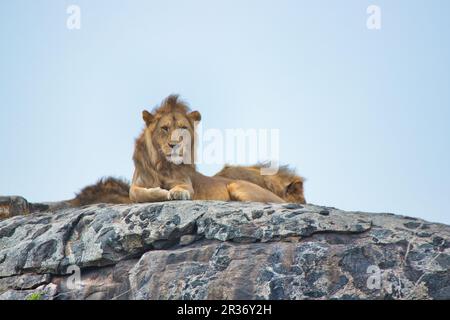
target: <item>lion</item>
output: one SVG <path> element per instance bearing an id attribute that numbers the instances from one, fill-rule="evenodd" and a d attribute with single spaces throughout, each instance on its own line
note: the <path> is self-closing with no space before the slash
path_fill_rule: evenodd
<path id="1" fill-rule="evenodd" d="M 145 128 L 136 140 L 133 158 L 135 168 L 129 193 L 130 198 L 132 202 L 154 202 L 176 200 L 210 200 L 233 201 L 247 201 L 281 203 L 286 202 L 274 193 L 256 184 L 239 179 L 232 179 L 218 176 L 208 177 L 196 171 L 194 155 L 195 126 L 201 119 L 201 114 L 197 111 L 191 111 L 185 103 L 179 100 L 178 95 L 169 95 L 153 112 L 143 111 L 142 116 L 145 123 Z"/>
<path id="2" fill-rule="evenodd" d="M 237 180 L 244 180 L 255 184 L 274 193 L 287 202 L 304 204 L 306 203 L 303 188 L 304 178 L 296 175 L 294 171 L 286 166 L 281 166 L 276 174 L 272 175 L 260 175 L 260 169 L 265 165 L 259 164 L 249 166 L 235 166 L 225 165 L 223 169 L 214 175 L 217 177 L 222 177 Z M 99 180 L 94 184 L 84 187 L 81 191 L 77 193 L 75 198 L 66 202 L 65 205 L 76 207 L 99 203 L 124 204 L 132 203 L 129 195 L 130 183 L 123 179 L 112 177 L 106 177 Z"/>
<path id="3" fill-rule="evenodd" d="M 68 201 L 69 206 L 78 207 L 98 203 L 126 204 L 131 202 L 129 195 L 130 183 L 124 179 L 112 177 L 106 177 L 98 180 L 95 184 L 84 187 L 81 191 L 77 193 L 75 198 Z"/>
<path id="4" fill-rule="evenodd" d="M 272 192 L 289 203 L 295 203 L 306 204 L 303 185 L 305 181 L 303 177 L 299 176 L 291 169 L 287 166 L 281 166 L 276 174 L 272 175 L 261 175 L 261 169 L 265 166 L 262 164 L 257 164 L 252 166 L 237 166 L 225 165 L 223 169 L 214 176 L 219 177 L 223 177 L 233 179 L 238 179 L 248 181 Z"/>
<path id="5" fill-rule="evenodd" d="M 108 177 L 102 178 L 94 184 L 85 187 L 77 193 L 75 198 L 55 204 L 64 207 L 76 207 L 100 203 L 125 204 L 136 202 L 145 202 L 175 200 L 180 199 L 198 199 L 221 200 L 287 202 L 304 203 L 303 186 L 304 179 L 286 166 L 282 166 L 275 175 L 264 176 L 260 174 L 261 164 L 250 166 L 226 166 L 213 177 L 204 176 L 195 170 L 194 159 L 190 159 L 192 162 L 182 164 L 180 155 L 173 154 L 179 144 L 169 139 L 175 131 L 187 130 L 189 143 L 191 147 L 187 155 L 195 155 L 195 137 L 194 130 L 195 122 L 201 121 L 201 114 L 196 111 L 191 112 L 185 103 L 180 102 L 177 95 L 171 95 L 157 108 L 153 112 L 143 111 L 142 115 L 145 122 L 145 128 L 136 140 L 133 158 L 135 166 L 132 184 L 123 179 Z"/>

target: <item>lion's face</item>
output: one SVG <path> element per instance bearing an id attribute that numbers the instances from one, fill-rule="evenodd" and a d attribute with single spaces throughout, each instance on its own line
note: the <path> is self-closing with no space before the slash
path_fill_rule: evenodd
<path id="1" fill-rule="evenodd" d="M 175 164 L 194 164 L 194 140 L 195 134 L 194 130 L 195 122 L 200 120 L 200 114 L 196 111 L 188 113 L 178 112 L 172 112 L 160 115 L 159 114 L 156 118 L 146 111 L 144 111 L 143 116 L 147 124 L 147 130 L 156 152 L 158 152 L 160 159 L 164 159 L 168 162 Z"/>
<path id="2" fill-rule="evenodd" d="M 172 114 L 163 115 L 156 125 L 153 135 L 153 141 L 158 150 L 160 151 L 162 156 L 168 161 L 176 164 L 185 163 L 190 164 L 191 162 L 187 158 L 193 156 L 190 154 L 186 154 L 191 152 L 191 146 L 193 145 L 194 131 L 190 122 L 186 116 L 180 113 L 176 113 Z"/>

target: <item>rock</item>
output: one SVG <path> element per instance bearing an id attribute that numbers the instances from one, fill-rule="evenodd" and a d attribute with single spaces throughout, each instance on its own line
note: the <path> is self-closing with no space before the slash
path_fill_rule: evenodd
<path id="1" fill-rule="evenodd" d="M 41 285 L 49 283 L 51 278 L 50 274 L 33 274 L 29 273 L 31 274 L 26 274 L 8 277 L 2 278 L 0 280 L 0 292 L 6 291 L 10 289 L 17 290 L 24 290 L 37 288 Z"/>
<path id="2" fill-rule="evenodd" d="M 0 300 L 53 300 L 57 296 L 56 291 L 56 285 L 52 284 L 43 285 L 33 290 L 10 290 L 3 292 L 0 296 Z"/>
<path id="3" fill-rule="evenodd" d="M 22 197 L 16 196 L 12 196 L 6 197 L 4 196 L 0 196 L 0 220 L 11 217 L 19 215 L 24 215 L 29 214 L 30 210 L 27 200 Z"/>
<path id="4" fill-rule="evenodd" d="M 11 217 L 0 221 L 0 299 L 293 299 L 450 299 L 450 227 L 417 219 L 389 214 L 372 214 L 361 212 L 347 212 L 332 208 L 310 205 L 301 205 L 205 201 L 173 201 L 161 203 L 122 205 L 99 204 L 80 208 L 49 207 L 51 211 Z"/>
<path id="5" fill-rule="evenodd" d="M 179 243 L 181 246 L 185 246 L 190 244 L 194 242 L 196 239 L 197 238 L 196 235 L 184 235 L 180 237 L 180 239 Z"/>

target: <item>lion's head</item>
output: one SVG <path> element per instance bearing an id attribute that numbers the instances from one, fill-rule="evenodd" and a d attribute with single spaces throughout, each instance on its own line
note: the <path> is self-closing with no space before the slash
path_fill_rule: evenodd
<path id="1" fill-rule="evenodd" d="M 297 175 L 293 169 L 289 168 L 289 166 L 279 166 L 277 174 L 264 176 L 267 185 L 270 186 L 269 189 L 281 197 L 287 202 L 296 203 L 306 203 L 304 195 L 304 190 L 303 186 L 304 182 L 304 178 Z"/>
<path id="2" fill-rule="evenodd" d="M 146 126 L 142 135 L 137 139 L 137 146 L 141 152 L 145 152 L 153 167 L 157 168 L 169 163 L 176 164 L 185 164 L 194 166 L 194 159 L 195 151 L 194 147 L 195 135 L 195 126 L 201 119 L 201 114 L 197 111 L 190 111 L 189 107 L 183 102 L 179 100 L 177 95 L 171 95 L 163 101 L 160 106 L 156 108 L 151 112 L 144 110 L 142 114 Z"/>
<path id="3" fill-rule="evenodd" d="M 298 177 L 288 184 L 285 188 L 285 195 L 283 198 L 286 202 L 299 203 L 305 204 L 306 203 L 304 195 L 303 185 L 304 181 L 302 177 Z"/>

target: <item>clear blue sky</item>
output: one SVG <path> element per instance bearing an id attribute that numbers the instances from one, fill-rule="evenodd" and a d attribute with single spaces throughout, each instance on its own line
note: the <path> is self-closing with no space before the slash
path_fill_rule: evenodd
<path id="1" fill-rule="evenodd" d="M 280 128 L 281 162 L 294 166 L 306 179 L 306 197 L 309 202 L 351 210 L 395 213 L 421 217 L 428 220 L 450 223 L 450 153 L 449 148 L 450 126 L 450 2 L 446 0 L 420 1 L 368 1 L 358 0 L 338 1 L 192 0 L 188 1 L 11 0 L 0 3 L 0 195 L 21 194 L 31 201 L 71 199 L 75 191 L 107 174 L 131 178 L 133 142 L 143 125 L 140 113 L 144 107 L 151 108 L 169 93 L 178 93 L 202 113 L 205 128 Z M 366 28 L 366 8 L 373 3 L 381 7 L 383 27 L 377 32 Z M 68 30 L 66 9 L 71 3 L 81 7 L 81 30 Z M 221 166 L 203 165 L 198 168 L 205 174 L 213 174 Z"/>

